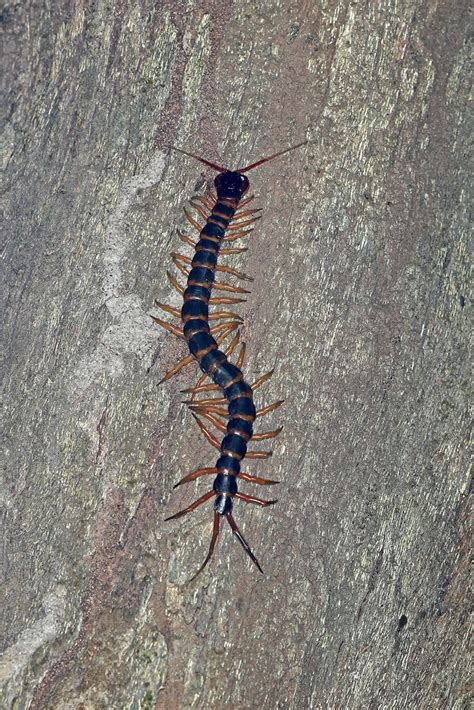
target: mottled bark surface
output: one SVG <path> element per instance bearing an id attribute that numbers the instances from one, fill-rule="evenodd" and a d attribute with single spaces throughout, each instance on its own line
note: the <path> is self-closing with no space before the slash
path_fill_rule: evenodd
<path id="1" fill-rule="evenodd" d="M 5 326 L 6 477 L 3 485 L 2 708 L 467 708 L 468 417 L 468 294 L 466 180 L 467 2 L 213 2 L 35 2 L 9 3 L 4 12 L 7 63 L 6 175 Z M 160 377 L 187 349 L 149 319 L 154 298 L 180 303 L 165 278 L 186 199 L 214 175 L 202 165 L 165 149 L 170 142 L 235 167 L 308 137 L 308 146 L 249 174 L 264 211 L 245 254 L 228 262 L 254 275 L 252 295 L 240 308 L 248 350 L 244 371 L 250 380 L 275 366 L 275 377 L 259 392 L 258 403 L 285 397 L 286 405 L 268 418 L 267 425 L 285 425 L 270 460 L 247 469 L 280 480 L 278 505 L 265 511 L 237 503 L 235 514 L 266 571 L 260 576 L 225 526 L 215 562 L 194 582 L 188 582 L 206 554 L 212 523 L 211 504 L 176 523 L 162 521 L 206 490 L 206 480 L 172 492 L 173 484 L 196 465 L 213 465 L 216 453 L 200 436 L 179 390 L 195 381 L 195 365 L 159 388 Z"/>

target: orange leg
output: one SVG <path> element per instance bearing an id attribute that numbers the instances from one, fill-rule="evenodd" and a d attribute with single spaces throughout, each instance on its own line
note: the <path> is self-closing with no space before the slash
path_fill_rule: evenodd
<path id="1" fill-rule="evenodd" d="M 235 254 L 242 253 L 248 251 L 248 247 L 244 247 L 236 248 L 238 247 L 234 248 L 221 248 L 220 250 L 220 254 L 225 255 Z"/>
<path id="2" fill-rule="evenodd" d="M 160 381 L 157 385 L 160 385 L 167 380 L 171 378 L 176 374 L 184 367 L 194 361 L 193 355 L 189 354 L 183 358 L 169 371 L 165 375 Z"/>
<path id="3" fill-rule="evenodd" d="M 221 517 L 217 511 L 214 511 L 213 531 L 210 544 L 209 550 L 206 559 L 198 570 L 193 576 L 190 581 L 193 581 L 202 571 L 206 566 L 212 557 L 215 547 L 219 532 L 220 517 Z"/>
<path id="4" fill-rule="evenodd" d="M 251 281 L 255 280 L 253 278 L 229 266 L 217 265 L 215 270 L 231 274 L 243 280 Z"/>
<path id="5" fill-rule="evenodd" d="M 258 561 L 252 552 L 248 544 L 239 529 L 231 513 L 230 512 L 226 514 L 227 520 L 231 528 L 233 533 L 237 538 L 244 549 L 248 555 L 252 560 L 262 574 L 264 573 Z"/>
<path id="6" fill-rule="evenodd" d="M 219 416 L 227 420 L 228 416 L 227 410 L 218 407 L 210 406 L 204 408 L 200 408 L 198 403 L 188 405 L 191 410 L 199 415 L 203 411 L 210 412 Z"/>
<path id="7" fill-rule="evenodd" d="M 173 515 L 165 519 L 166 522 L 170 520 L 179 518 L 183 516 L 192 511 L 200 505 L 205 502 L 210 498 L 215 495 L 214 491 L 212 490 L 202 496 L 185 509 L 184 509 Z"/>
<path id="8" fill-rule="evenodd" d="M 253 435 L 252 439 L 255 441 L 259 441 L 274 438 L 283 430 L 282 426 L 275 430 L 267 432 L 259 433 Z"/>
<path id="9" fill-rule="evenodd" d="M 200 392 L 212 390 L 216 390 L 220 389 L 219 386 L 213 383 L 206 384 L 197 384 L 193 387 L 181 390 L 182 393 L 196 394 Z M 202 382 L 202 378 L 200 376 L 199 380 Z"/>
<path id="10" fill-rule="evenodd" d="M 258 505 L 264 507 L 275 504 L 278 500 L 263 500 L 253 496 L 238 492 L 234 496 L 246 502 Z"/>
<path id="11" fill-rule="evenodd" d="M 167 271 L 166 273 L 168 278 L 172 285 L 173 285 L 180 295 L 184 295 L 184 287 L 181 286 L 177 280 L 173 275 L 171 272 Z"/>
<path id="12" fill-rule="evenodd" d="M 193 200 L 189 200 L 191 205 L 205 221 L 206 221 L 208 217 L 208 213 L 198 204 Z"/>
<path id="13" fill-rule="evenodd" d="M 284 400 L 280 400 L 272 404 L 257 410 L 256 415 L 258 417 L 264 416 L 266 414 L 272 411 L 273 411 L 284 403 Z"/>
<path id="14" fill-rule="evenodd" d="M 272 451 L 247 451 L 246 456 L 247 458 L 254 459 L 263 459 L 268 458 L 272 455 Z"/>
<path id="15" fill-rule="evenodd" d="M 178 236 L 180 240 L 194 247 L 195 247 L 196 243 L 195 241 L 190 238 L 190 237 L 183 233 L 178 229 L 176 231 Z"/>
<path id="16" fill-rule="evenodd" d="M 203 475 L 212 474 L 218 473 L 216 467 L 206 467 L 202 468 L 196 470 L 182 478 L 179 482 L 174 485 L 174 489 L 181 485 L 197 478 Z"/>
<path id="17" fill-rule="evenodd" d="M 240 339 L 240 331 L 235 334 L 233 338 L 227 347 L 224 351 L 226 357 L 229 357 L 233 352 Z"/>
<path id="18" fill-rule="evenodd" d="M 211 297 L 209 301 L 210 305 L 225 305 L 242 303 L 246 302 L 246 299 L 241 299 L 229 297 Z"/>
<path id="19" fill-rule="evenodd" d="M 212 202 L 204 196 L 202 195 L 197 195 L 195 199 L 202 203 L 210 212 L 214 206 L 215 202 Z"/>
<path id="20" fill-rule="evenodd" d="M 253 483 L 260 485 L 274 485 L 279 483 L 279 481 L 272 480 L 259 477 L 251 475 L 246 473 L 240 472 L 237 478 Z"/>
<path id="21" fill-rule="evenodd" d="M 215 448 L 220 449 L 220 444 L 216 437 L 212 434 L 196 415 L 193 412 L 193 417 L 194 417 L 199 427 L 206 438 Z"/>
<path id="22" fill-rule="evenodd" d="M 226 321 L 224 322 L 213 326 L 210 330 L 211 335 L 214 335 L 223 331 L 228 334 L 240 326 L 240 321 Z"/>
<path id="23" fill-rule="evenodd" d="M 234 241 L 240 238 L 242 238 L 248 236 L 254 230 L 252 229 L 248 229 L 250 230 L 245 230 L 241 232 L 226 235 L 223 239 L 223 241 Z"/>
<path id="24" fill-rule="evenodd" d="M 154 322 L 159 324 L 166 329 L 178 337 L 185 338 L 183 334 L 182 329 L 177 326 L 172 325 L 161 319 L 155 316 L 150 316 Z"/>
<path id="25" fill-rule="evenodd" d="M 189 270 L 180 262 L 174 259 L 173 260 L 174 262 L 177 267 L 183 275 L 187 278 L 189 275 Z M 183 292 L 184 294 L 184 290 L 183 288 Z"/>
<path id="26" fill-rule="evenodd" d="M 201 416 L 207 419 L 212 423 L 222 432 L 226 432 L 226 427 L 218 418 L 211 414 L 207 412 L 201 410 L 200 415 Z"/>
<path id="27" fill-rule="evenodd" d="M 236 230 L 240 230 L 241 228 L 246 227 L 261 219 L 261 216 L 257 216 L 247 220 L 245 220 L 236 224 L 233 224 L 229 225 L 228 230 L 232 231 Z"/>
<path id="28" fill-rule="evenodd" d="M 274 372 L 274 369 L 273 369 L 266 373 L 257 380 L 250 386 L 253 391 L 260 387 L 263 383 L 269 380 L 272 376 Z"/>
<path id="29" fill-rule="evenodd" d="M 196 385 L 194 389 L 199 389 L 204 381 L 206 377 L 206 373 L 201 373 L 197 381 Z M 195 394 L 192 387 L 191 389 L 193 393 L 191 399 L 193 399 L 195 395 Z M 219 386 L 215 385 L 216 388 L 219 388 L 217 387 Z"/>
<path id="30" fill-rule="evenodd" d="M 226 404 L 227 401 L 225 397 L 219 398 L 212 398 L 197 400 L 184 400 L 180 403 L 187 404 L 198 404 L 202 407 L 206 407 L 208 405 L 215 405 Z"/>
<path id="31" fill-rule="evenodd" d="M 263 211 L 262 208 L 253 208 L 255 209 L 244 210 L 240 210 L 240 209 L 235 212 L 233 217 L 231 221 L 233 222 L 247 216 L 256 214 Z"/>
<path id="32" fill-rule="evenodd" d="M 222 282 L 214 281 L 213 284 L 213 288 L 217 290 L 221 290 L 231 292 L 241 293 L 248 294 L 251 292 L 243 288 Z"/>
<path id="33" fill-rule="evenodd" d="M 241 368 L 244 360 L 246 348 L 246 343 L 242 343 L 239 355 L 238 356 L 236 362 L 236 367 Z"/>
<path id="34" fill-rule="evenodd" d="M 233 325 L 235 324 L 230 325 L 229 323 L 225 323 L 226 329 L 223 333 L 216 337 L 216 343 L 219 345 L 225 340 L 227 336 L 237 328 L 240 324 Z M 237 335 L 233 337 L 238 337 L 238 333 Z"/>
<path id="35" fill-rule="evenodd" d="M 240 316 L 230 311 L 219 311 L 209 314 L 208 321 L 213 320 L 222 319 L 227 318 L 225 319 L 232 318 L 238 320 L 239 322 L 243 322 L 243 318 Z"/>
<path id="36" fill-rule="evenodd" d="M 171 306 L 167 304 L 162 303 L 157 300 L 154 301 L 155 305 L 159 308 L 173 315 L 178 318 L 180 318 L 181 317 L 180 310 Z"/>
<path id="37" fill-rule="evenodd" d="M 239 209 L 240 209 L 255 199 L 255 195 L 251 195 L 239 203 Z"/>
<path id="38" fill-rule="evenodd" d="M 201 232 L 203 227 L 196 221 L 188 211 L 185 207 L 184 212 L 186 217 L 190 223 L 199 233 Z"/>
<path id="39" fill-rule="evenodd" d="M 191 264 L 192 260 L 192 259 L 178 252 L 171 252 L 171 256 L 175 262 L 176 264 L 176 260 L 181 261 L 188 264 Z"/>

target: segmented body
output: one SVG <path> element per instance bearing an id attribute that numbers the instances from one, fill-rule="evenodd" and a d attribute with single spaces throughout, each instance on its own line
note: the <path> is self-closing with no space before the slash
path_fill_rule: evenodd
<path id="1" fill-rule="evenodd" d="M 203 374 L 195 386 L 184 391 L 191 394 L 189 405 L 202 432 L 219 453 L 215 466 L 197 469 L 183 477 L 175 487 L 206 475 L 216 474 L 212 488 L 186 508 L 166 519 L 175 519 L 187 514 L 214 496 L 214 524 L 208 555 L 195 576 L 206 566 L 212 556 L 218 535 L 220 519 L 225 517 L 238 540 L 260 571 L 261 567 L 239 529 L 232 515 L 234 498 L 261 506 L 272 505 L 276 500 L 264 500 L 239 491 L 237 479 L 261 485 L 274 485 L 275 481 L 241 471 L 242 458 L 263 459 L 271 456 L 272 451 L 251 451 L 246 447 L 251 439 L 258 441 L 274 438 L 282 429 L 254 434 L 253 425 L 256 419 L 276 409 L 283 401 L 279 401 L 256 410 L 253 399 L 253 391 L 270 378 L 274 370 L 265 374 L 250 386 L 244 379 L 241 368 L 246 350 L 243 343 L 235 365 L 228 360 L 239 341 L 239 333 L 235 334 L 223 352 L 218 346 L 231 334 L 238 330 L 243 319 L 229 311 L 209 312 L 209 305 L 241 303 L 243 299 L 229 296 L 229 292 L 240 295 L 249 292 L 241 287 L 215 280 L 216 270 L 240 279 L 253 280 L 231 267 L 218 264 L 219 254 L 237 254 L 247 248 L 222 248 L 223 242 L 247 237 L 252 230 L 246 228 L 260 218 L 255 214 L 260 210 L 243 209 L 254 197 L 242 199 L 249 186 L 248 179 L 243 173 L 293 149 L 299 147 L 302 143 L 236 171 L 228 171 L 196 155 L 175 149 L 206 164 L 219 172 L 214 181 L 216 196 L 210 190 L 206 197 L 198 196 L 191 204 L 205 223 L 202 227 L 185 209 L 185 216 L 199 235 L 197 243 L 177 229 L 178 235 L 182 241 L 195 247 L 193 259 L 178 253 L 172 253 L 174 264 L 187 277 L 186 288 L 182 287 L 174 276 L 168 272 L 169 280 L 182 296 L 184 302 L 180 311 L 172 306 L 155 301 L 158 307 L 182 321 L 182 328 L 154 316 L 154 320 L 169 331 L 186 340 L 190 354 L 181 359 L 163 378 L 161 382 L 169 379 L 194 360 L 198 362 Z M 224 434 L 221 443 L 201 420 L 206 419 Z M 223 396 L 203 399 L 196 395 L 221 390 Z M 214 296 L 210 292 L 218 290 L 228 294 Z M 206 375 L 211 380 L 211 384 L 201 384 Z M 209 320 L 223 321 L 211 327 Z"/>
<path id="2" fill-rule="evenodd" d="M 232 499 L 238 491 L 237 477 L 240 472 L 240 461 L 246 456 L 247 444 L 253 434 L 253 423 L 256 417 L 252 388 L 245 382 L 241 369 L 228 361 L 224 352 L 219 350 L 217 342 L 210 333 L 208 306 L 220 248 L 228 226 L 238 206 L 238 199 L 223 198 L 217 194 L 217 200 L 200 234 L 187 282 L 181 314 L 183 325 L 183 332 L 188 344 L 190 352 L 198 362 L 202 371 L 209 376 L 222 391 L 228 403 L 228 419 L 225 435 L 220 445 L 220 455 L 216 463 L 217 474 L 212 488 L 216 494 L 214 508 L 221 516 L 232 511 Z"/>

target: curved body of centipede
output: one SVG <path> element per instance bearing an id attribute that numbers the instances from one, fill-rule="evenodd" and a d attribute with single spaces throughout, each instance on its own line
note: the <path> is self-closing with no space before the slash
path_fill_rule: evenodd
<path id="1" fill-rule="evenodd" d="M 214 496 L 214 526 L 208 554 L 195 576 L 206 566 L 213 554 L 218 535 L 221 517 L 226 518 L 234 534 L 257 567 L 262 572 L 261 566 L 240 531 L 232 514 L 234 498 L 262 506 L 272 505 L 276 500 L 264 500 L 238 491 L 238 479 L 269 486 L 278 482 L 252 475 L 241 470 L 241 461 L 246 457 L 250 459 L 263 459 L 271 456 L 271 451 L 252 451 L 247 448 L 250 439 L 257 441 L 276 437 L 282 429 L 256 434 L 252 430 L 256 418 L 276 409 L 283 401 L 279 401 L 257 410 L 253 400 L 253 391 L 271 377 L 273 371 L 268 372 L 251 385 L 246 382 L 241 369 L 246 345 L 242 344 L 235 365 L 228 360 L 239 342 L 238 328 L 243 320 L 231 311 L 221 310 L 210 314 L 209 305 L 228 305 L 242 302 L 240 295 L 249 292 L 241 287 L 215 280 L 216 271 L 245 280 L 252 280 L 247 276 L 228 266 L 218 264 L 218 254 L 233 254 L 243 252 L 247 248 L 222 246 L 224 242 L 233 242 L 248 235 L 253 230 L 248 227 L 258 219 L 258 210 L 246 208 L 254 196 L 243 199 L 250 183 L 243 173 L 302 144 L 295 146 L 236 171 L 228 171 L 193 154 L 177 151 L 199 160 L 220 172 L 215 179 L 215 194 L 210 190 L 206 196 L 200 195 L 190 202 L 204 222 L 203 226 L 185 209 L 185 216 L 199 235 L 197 243 L 178 230 L 179 239 L 195 247 L 193 259 L 182 254 L 172 253 L 173 262 L 187 278 L 186 288 L 182 287 L 171 273 L 167 272 L 170 281 L 183 297 L 182 311 L 156 301 L 159 308 L 181 319 L 183 329 L 152 315 L 155 321 L 178 336 L 186 339 L 190 352 L 165 375 L 162 382 L 170 378 L 193 360 L 197 361 L 203 373 L 194 387 L 184 390 L 192 397 L 187 402 L 203 434 L 220 451 L 215 466 L 197 469 L 183 478 L 175 487 L 207 474 L 215 474 L 213 488 L 183 510 L 171 516 L 167 520 L 178 518 L 190 512 Z M 221 443 L 203 422 L 202 417 L 224 434 Z M 239 294 L 239 296 L 211 296 L 212 289 Z M 234 332 L 234 336 L 225 350 L 220 350 L 219 345 Z M 202 394 L 221 390 L 223 396 L 199 398 Z M 211 327 L 210 320 L 223 321 Z M 207 376 L 213 382 L 203 384 Z"/>

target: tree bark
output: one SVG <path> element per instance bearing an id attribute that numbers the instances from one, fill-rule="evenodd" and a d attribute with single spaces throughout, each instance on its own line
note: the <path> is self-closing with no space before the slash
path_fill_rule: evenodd
<path id="1" fill-rule="evenodd" d="M 469 551 L 468 386 L 467 127 L 467 3 L 412 0 L 399 3 L 276 1 L 265 2 L 27 2 L 8 5 L 4 14 L 8 66 L 6 136 L 5 329 L 6 474 L 3 497 L 2 708 L 468 708 L 466 583 Z M 217 453 L 200 435 L 179 391 L 196 381 L 195 364 L 159 387 L 160 378 L 187 350 L 183 343 L 151 322 L 154 298 L 179 306 L 180 299 L 166 279 L 187 199 L 215 177 L 205 166 L 167 149 L 173 144 L 235 169 L 307 138 L 307 146 L 248 173 L 264 215 L 249 240 L 249 251 L 227 262 L 253 275 L 252 293 L 240 309 L 247 352 L 243 371 L 250 382 L 274 366 L 274 378 L 258 392 L 258 405 L 286 398 L 261 429 L 284 425 L 269 462 L 250 462 L 245 470 L 279 480 L 277 505 L 266 510 L 236 503 L 235 516 L 265 570 L 261 576 L 224 526 L 213 563 L 190 583 L 207 552 L 213 523 L 210 503 L 175 523 L 163 520 L 208 490 L 203 479 L 173 491 L 173 483 L 197 466 L 213 466 Z"/>

